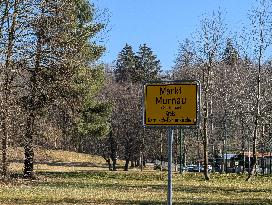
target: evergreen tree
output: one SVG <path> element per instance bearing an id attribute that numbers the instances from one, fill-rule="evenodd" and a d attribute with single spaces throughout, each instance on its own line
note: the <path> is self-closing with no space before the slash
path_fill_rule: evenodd
<path id="1" fill-rule="evenodd" d="M 106 136 L 110 130 L 110 126 L 108 120 L 110 116 L 111 112 L 111 107 L 109 103 L 97 100 L 96 96 L 102 88 L 105 81 L 105 77 L 102 66 L 101 68 L 93 69 L 85 69 L 78 77 L 78 82 L 81 82 L 78 84 L 82 97 L 82 103 L 79 108 L 78 117 L 76 121 L 76 127 L 75 134 L 73 137 L 76 144 L 77 150 L 80 152 L 85 152 L 89 149 L 91 142 L 96 141 L 100 138 Z"/>
<path id="2" fill-rule="evenodd" d="M 48 107 L 48 104 L 60 105 L 70 107 L 74 112 L 72 118 L 76 116 L 78 111 L 77 107 L 83 105 L 80 103 L 86 99 L 80 91 L 79 86 L 76 80 L 81 71 L 91 69 L 90 65 L 101 56 L 104 49 L 91 42 L 90 39 L 103 28 L 103 24 L 93 23 L 93 18 L 94 8 L 86 0 L 78 0 L 68 1 L 64 0 L 58 1 L 49 0 L 49 1 L 38 3 L 34 11 L 38 12 L 33 20 L 25 22 L 27 28 L 31 30 L 30 36 L 24 42 L 29 45 L 25 47 L 30 48 L 29 44 L 35 45 L 33 49 L 24 51 L 26 54 L 24 59 L 27 63 L 26 66 L 28 72 L 25 77 L 27 81 L 24 94 L 22 100 L 26 113 L 25 155 L 24 177 L 33 177 L 33 165 L 34 155 L 33 146 L 37 119 L 38 115 Z M 90 74 L 86 77 L 96 77 Z M 84 86 L 87 89 L 91 87 Z"/>
<path id="3" fill-rule="evenodd" d="M 158 80 L 161 70 L 160 60 L 157 59 L 156 55 L 154 55 L 152 50 L 145 44 L 141 45 L 140 44 L 139 50 L 137 53 L 137 58 L 136 56 L 137 62 L 136 67 L 137 69 L 135 81 L 142 82 L 142 81 L 153 80 Z"/>
<path id="4" fill-rule="evenodd" d="M 135 80 L 136 62 L 136 57 L 131 46 L 127 44 L 126 44 L 124 48 L 121 51 L 118 56 L 118 60 L 117 58 L 115 73 L 117 83 L 118 82 L 130 82 Z"/>
<path id="5" fill-rule="evenodd" d="M 78 34 L 82 37 L 78 39 L 80 44 L 82 44 L 82 49 L 77 53 L 79 54 L 78 59 L 81 59 L 81 63 L 76 75 L 76 89 L 81 100 L 78 104 L 78 109 L 76 114 L 77 118 L 75 120 L 75 129 L 72 136 L 78 151 L 88 151 L 87 149 L 90 143 L 97 138 L 102 137 L 108 134 L 109 130 L 108 118 L 110 114 L 110 108 L 109 104 L 100 101 L 95 97 L 103 87 L 105 79 L 104 66 L 93 64 L 96 60 L 100 58 L 104 50 L 104 47 L 97 45 L 93 42 L 90 42 L 89 39 L 103 28 L 104 24 L 93 23 L 95 10 L 93 5 L 89 5 L 87 0 L 76 0 L 75 2 L 78 9 L 76 10 L 77 18 L 77 22 Z"/>
<path id="6" fill-rule="evenodd" d="M 224 63 L 228 64 L 226 65 L 232 65 L 230 66 L 236 65 L 239 58 L 239 56 L 238 52 L 234 47 L 232 42 L 231 39 L 227 39 L 227 42 L 226 47 L 223 54 L 223 59 Z"/>
<path id="7" fill-rule="evenodd" d="M 152 50 L 146 44 L 140 45 L 139 50 L 136 55 L 133 51 L 132 47 L 127 44 L 125 46 L 119 54 L 117 60 L 115 74 L 117 83 L 118 82 L 132 82 L 134 83 L 141 82 L 149 80 L 155 80 L 159 79 L 159 76 L 161 71 L 161 67 L 160 62 L 157 58 L 156 55 L 154 55 Z"/>
<path id="8" fill-rule="evenodd" d="M 177 57 L 175 60 L 175 64 L 174 69 L 178 70 L 179 69 L 185 67 L 187 67 L 194 64 L 196 59 L 196 53 L 194 47 L 194 42 L 193 42 L 187 38 L 183 41 L 185 42 L 180 43 L 178 52 Z"/>

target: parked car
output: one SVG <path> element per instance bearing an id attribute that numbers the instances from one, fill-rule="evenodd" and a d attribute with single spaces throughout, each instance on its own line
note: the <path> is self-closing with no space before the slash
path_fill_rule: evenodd
<path id="1" fill-rule="evenodd" d="M 203 165 L 197 166 L 199 165 L 196 165 L 193 170 L 195 172 L 204 172 L 204 166 Z M 212 165 L 208 165 L 208 172 L 211 172 L 212 170 Z"/>
<path id="2" fill-rule="evenodd" d="M 195 167 L 197 167 L 197 165 L 192 165 L 194 164 L 190 165 L 187 165 L 186 170 L 186 171 L 190 172 L 194 172 Z"/>

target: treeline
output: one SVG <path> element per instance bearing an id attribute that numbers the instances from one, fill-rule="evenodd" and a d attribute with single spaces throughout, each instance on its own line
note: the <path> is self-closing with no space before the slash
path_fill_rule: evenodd
<path id="1" fill-rule="evenodd" d="M 102 155 L 108 163 L 111 170 L 116 170 L 116 161 L 121 159 L 126 161 L 124 170 L 129 170 L 129 165 L 144 167 L 147 160 L 157 160 L 166 161 L 167 142 L 165 130 L 144 129 L 142 125 L 143 82 L 148 81 L 193 79 L 201 82 L 201 120 L 198 129 L 183 130 L 183 146 L 179 149 L 180 131 L 176 130 L 174 136 L 174 154 L 175 164 L 182 157 L 183 164 L 204 159 L 205 169 L 205 179 L 209 179 L 208 162 L 227 152 L 252 150 L 254 158 L 249 178 L 255 173 L 257 151 L 271 151 L 272 78 L 271 61 L 269 57 L 272 42 L 271 7 L 268 1 L 260 1 L 250 13 L 249 24 L 242 34 L 235 37 L 229 34 L 221 12 L 213 12 L 210 16 L 206 15 L 201 21 L 197 32 L 180 44 L 174 67 L 169 71 L 163 71 L 158 58 L 147 44 L 141 44 L 137 50 L 126 43 L 113 64 L 103 65 L 97 63 L 104 51 L 104 47 L 96 44 L 96 40 L 106 28 L 105 20 L 97 19 L 97 9 L 86 0 L 34 1 L 9 0 L 1 2 L 0 47 L 1 51 L 0 92 L 1 104 L 2 176 L 8 176 L 8 146 L 23 146 L 25 150 L 24 177 L 33 177 L 34 147 L 41 146 L 45 148 L 69 150 Z M 184 150 L 182 156 L 178 154 L 180 149 Z"/>
<path id="2" fill-rule="evenodd" d="M 166 160 L 165 154 L 166 144 L 165 130 L 144 130 L 141 125 L 142 121 L 141 99 L 142 95 L 142 82 L 150 80 L 174 80 L 191 79 L 201 81 L 201 121 L 198 129 L 190 130 L 184 130 L 184 144 L 182 148 L 178 147 L 180 131 L 175 131 L 174 154 L 175 162 L 181 157 L 183 162 L 190 161 L 204 160 L 205 173 L 205 179 L 209 180 L 208 164 L 215 159 L 221 157 L 228 152 L 241 152 L 252 151 L 253 157 L 248 179 L 255 175 L 257 160 L 257 152 L 267 152 L 272 150 L 271 133 L 272 94 L 271 90 L 272 82 L 271 77 L 272 73 L 270 55 L 272 39 L 271 24 L 271 4 L 267 1 L 258 1 L 254 8 L 249 11 L 248 25 L 242 29 L 241 34 L 231 35 L 223 19 L 224 13 L 219 11 L 203 17 L 197 30 L 190 39 L 184 40 L 180 45 L 174 68 L 166 73 L 161 72 L 159 67 L 153 66 L 157 63 L 151 63 L 154 56 L 145 61 L 143 55 L 143 49 L 147 45 L 141 45 L 136 55 L 130 45 L 126 45 L 120 53 L 115 63 L 109 71 L 107 77 L 109 81 L 104 92 L 111 93 L 114 104 L 113 116 L 111 120 L 111 134 L 107 140 L 108 148 L 105 155 L 112 159 L 114 163 L 118 155 L 122 159 L 126 159 L 126 170 L 130 160 L 133 166 L 148 159 L 152 160 L 157 159 Z M 185 150 L 183 156 L 179 156 L 179 149 Z"/>

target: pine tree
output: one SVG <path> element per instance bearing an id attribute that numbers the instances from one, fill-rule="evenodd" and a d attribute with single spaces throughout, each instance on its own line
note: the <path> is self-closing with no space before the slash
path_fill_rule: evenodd
<path id="1" fill-rule="evenodd" d="M 223 59 L 224 63 L 228 64 L 226 65 L 232 65 L 230 66 L 236 65 L 239 58 L 239 56 L 238 52 L 234 47 L 232 42 L 231 39 L 227 39 L 227 42 L 226 47 L 223 54 Z"/>
<path id="2" fill-rule="evenodd" d="M 110 114 L 111 108 L 108 103 L 99 101 L 96 96 L 103 87 L 105 79 L 104 66 L 92 64 L 90 67 L 89 62 L 94 62 L 101 57 L 104 50 L 104 48 L 95 44 L 89 42 L 89 37 L 94 35 L 97 32 L 102 29 L 104 25 L 100 24 L 93 24 L 92 22 L 95 12 L 93 7 L 88 6 L 87 1 L 83 0 L 77 0 L 76 2 L 79 9 L 77 15 L 79 21 L 78 26 L 80 28 L 81 32 L 86 33 L 85 38 L 80 40 L 86 48 L 80 51 L 81 55 L 83 55 L 79 57 L 84 61 L 81 66 L 77 73 L 76 82 L 79 94 L 82 100 L 79 105 L 79 109 L 77 113 L 77 118 L 75 122 L 76 126 L 74 136 L 78 150 L 78 151 L 82 151 L 89 146 L 90 142 L 95 141 L 99 138 L 103 137 L 107 135 L 109 131 L 109 127 L 108 118 Z"/>
<path id="3" fill-rule="evenodd" d="M 104 49 L 88 40 L 103 28 L 103 24 L 99 24 L 93 23 L 93 15 L 94 9 L 87 1 L 83 0 L 65 1 L 67 0 L 57 1 L 50 0 L 45 2 L 40 2 L 35 10 L 39 12 L 31 22 L 26 26 L 32 30 L 29 43 L 35 44 L 34 48 L 28 51 L 30 59 L 26 65 L 28 73 L 26 73 L 27 84 L 25 86 L 26 91 L 25 95 L 21 100 L 26 111 L 25 157 L 24 177 L 33 178 L 33 165 L 34 155 L 33 146 L 37 119 L 38 115 L 46 109 L 49 104 L 63 104 L 70 105 L 71 109 L 76 109 L 77 106 L 81 105 L 81 100 L 85 98 L 81 96 L 76 79 L 79 74 L 79 70 L 92 69 L 88 66 L 100 57 Z"/>
<path id="4" fill-rule="evenodd" d="M 80 75 L 78 77 L 79 87 L 82 99 L 82 103 L 80 104 L 76 122 L 75 132 L 75 136 L 73 136 L 78 152 L 82 152 L 87 151 L 90 146 L 91 142 L 96 141 L 101 138 L 105 137 L 110 131 L 109 119 L 111 112 L 111 108 L 110 104 L 106 102 L 100 101 L 95 97 L 100 91 L 103 87 L 105 80 L 105 76 L 103 71 L 103 67 L 100 68 L 92 69 L 88 69 L 82 70 Z"/>
<path id="5" fill-rule="evenodd" d="M 184 67 L 187 67 L 194 64 L 195 63 L 196 53 L 195 51 L 193 42 L 187 38 L 183 41 L 185 42 L 180 43 L 178 52 L 177 57 L 175 60 L 175 64 L 174 69 L 177 70 L 178 70 Z"/>
<path id="6" fill-rule="evenodd" d="M 135 80 L 136 62 L 136 57 L 131 46 L 127 44 L 126 44 L 124 48 L 121 51 L 118 56 L 118 58 L 116 62 L 116 67 L 115 71 L 116 81 L 121 83 L 124 82 L 132 82 Z"/>
<path id="7" fill-rule="evenodd" d="M 137 55 L 136 60 L 137 58 L 136 68 L 137 68 L 135 81 L 141 82 L 151 80 L 158 80 L 161 70 L 160 60 L 158 60 L 156 55 L 154 55 L 152 50 L 145 44 L 141 45 L 140 44 L 139 50 L 137 53 Z"/>

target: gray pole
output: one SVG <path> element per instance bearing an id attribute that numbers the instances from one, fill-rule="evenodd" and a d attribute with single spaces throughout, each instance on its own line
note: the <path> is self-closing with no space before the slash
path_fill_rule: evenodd
<path id="1" fill-rule="evenodd" d="M 226 162 L 224 161 L 226 161 L 225 154 L 226 153 L 225 150 L 225 137 L 223 141 L 222 154 L 222 163 L 221 172 L 224 173 L 225 173 L 225 166 Z"/>
<path id="2" fill-rule="evenodd" d="M 163 169 L 162 165 L 163 167 L 163 135 L 161 130 L 161 134 L 160 132 L 161 136 L 160 143 L 160 171 L 164 170 Z"/>
<path id="3" fill-rule="evenodd" d="M 269 172 L 271 175 L 271 165 L 272 159 L 271 161 L 272 157 L 271 152 L 271 147 L 270 147 L 269 160 L 269 166 L 270 164 Z"/>
<path id="4" fill-rule="evenodd" d="M 173 130 L 174 129 L 170 128 L 168 130 L 168 188 L 167 203 L 168 201 L 167 205 L 172 205 L 172 152 L 173 136 Z"/>
<path id="5" fill-rule="evenodd" d="M 182 174 L 183 164 L 184 153 L 183 146 L 184 146 L 183 141 L 183 136 L 184 138 L 183 134 L 183 130 L 181 129 L 179 129 L 180 135 L 180 163 L 179 161 L 180 165 L 180 174 Z"/>
<path id="6" fill-rule="evenodd" d="M 251 156 L 250 149 L 250 145 L 251 141 L 250 143 L 250 138 L 248 138 L 248 172 L 249 174 L 250 170 L 251 165 L 250 167 L 251 161 L 251 159 L 250 154 Z"/>
<path id="7" fill-rule="evenodd" d="M 225 173 L 228 173 L 228 154 L 227 156 L 228 152 L 227 139 L 227 112 L 225 109 L 225 113 L 224 126 L 224 135 L 225 149 L 224 147 L 225 151 Z"/>

